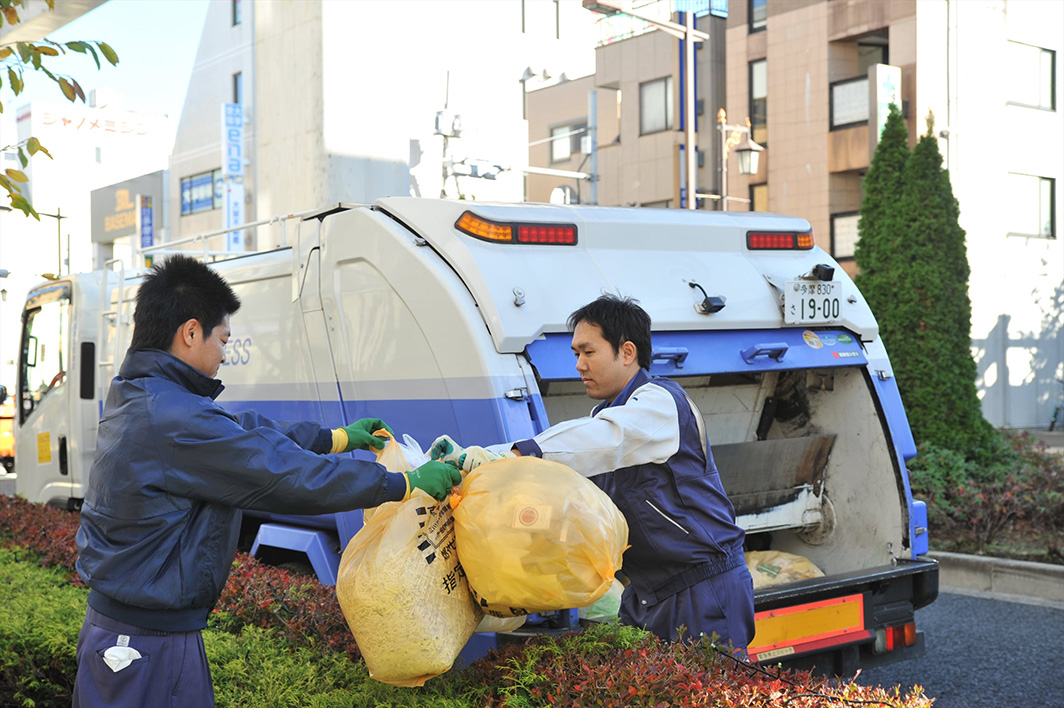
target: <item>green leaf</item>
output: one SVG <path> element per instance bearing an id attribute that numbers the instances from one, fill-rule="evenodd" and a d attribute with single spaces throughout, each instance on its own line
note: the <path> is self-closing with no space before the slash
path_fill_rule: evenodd
<path id="1" fill-rule="evenodd" d="M 24 168 L 28 165 L 28 159 L 25 154 L 25 153 L 20 146 L 18 149 L 18 155 L 21 166 Z"/>
<path id="2" fill-rule="evenodd" d="M 72 41 L 66 43 L 67 48 L 80 53 L 86 53 L 88 46 L 85 42 L 79 41 Z"/>
<path id="3" fill-rule="evenodd" d="M 98 71 L 101 67 L 101 64 L 95 49 L 89 44 L 86 44 L 86 47 L 91 54 L 96 64 Z"/>
<path id="4" fill-rule="evenodd" d="M 15 45 L 17 50 L 23 63 L 27 63 L 30 61 L 31 53 L 30 45 L 24 42 L 19 42 Z"/>
<path id="5" fill-rule="evenodd" d="M 29 202 L 25 198 L 20 195 L 11 195 L 11 201 L 12 207 L 21 210 L 27 216 L 32 216 L 40 222 L 40 217 Z"/>
<path id="6" fill-rule="evenodd" d="M 49 56 L 58 56 L 59 52 L 55 48 L 47 46 L 38 46 L 37 51 L 41 54 Z"/>
<path id="7" fill-rule="evenodd" d="M 27 141 L 26 147 L 30 154 L 30 155 L 34 155 L 40 148 L 40 144 L 38 139 L 31 136 Z"/>
<path id="8" fill-rule="evenodd" d="M 11 55 L 14 52 L 8 47 L 2 47 L 0 50 L 0 59 L 4 59 Z"/>
<path id="9" fill-rule="evenodd" d="M 5 171 L 5 173 L 8 178 L 17 182 L 23 183 L 28 182 L 28 177 L 21 171 L 8 168 Z"/>
<path id="10" fill-rule="evenodd" d="M 38 145 L 38 152 L 42 153 L 49 157 L 49 159 L 54 159 L 51 155 L 49 151 L 42 145 Z"/>
<path id="11" fill-rule="evenodd" d="M 61 89 L 65 97 L 72 102 L 74 102 L 77 96 L 77 94 L 72 84 L 64 77 L 59 77 L 58 81 Z"/>
<path id="12" fill-rule="evenodd" d="M 8 73 L 9 83 L 14 94 L 18 95 L 21 93 L 23 86 L 21 79 L 15 71 L 13 67 L 8 67 Z"/>
<path id="13" fill-rule="evenodd" d="M 75 79 L 71 78 L 71 81 L 76 94 L 81 100 L 84 104 L 86 101 L 85 94 L 81 87 Z"/>
<path id="14" fill-rule="evenodd" d="M 0 185 L 13 196 L 14 193 L 18 191 L 17 186 L 12 185 L 8 179 L 1 174 L 0 175 Z"/>
<path id="15" fill-rule="evenodd" d="M 98 42 L 97 45 L 108 61 L 113 65 L 117 65 L 119 61 L 119 58 L 116 52 L 105 42 Z"/>

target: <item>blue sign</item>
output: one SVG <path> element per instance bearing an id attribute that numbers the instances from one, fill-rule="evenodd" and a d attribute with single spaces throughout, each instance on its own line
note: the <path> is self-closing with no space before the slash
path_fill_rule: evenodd
<path id="1" fill-rule="evenodd" d="M 243 152 L 244 134 L 244 122 L 242 106 L 237 103 L 227 103 L 222 105 L 222 174 L 224 178 L 235 177 L 244 177 L 244 156 Z"/>
<path id="2" fill-rule="evenodd" d="M 153 220 L 152 197 L 140 197 L 140 233 L 141 249 L 153 246 Z"/>

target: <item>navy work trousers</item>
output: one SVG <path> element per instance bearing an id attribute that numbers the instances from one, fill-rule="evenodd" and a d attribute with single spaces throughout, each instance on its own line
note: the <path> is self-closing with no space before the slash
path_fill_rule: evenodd
<path id="1" fill-rule="evenodd" d="M 723 643 L 730 641 L 737 655 L 745 657 L 747 647 L 754 635 L 753 581 L 745 562 L 733 568 L 708 578 L 654 604 L 644 604 L 631 586 L 623 593 L 620 614 L 622 623 L 643 628 L 666 640 L 674 641 L 679 638 L 678 627 L 685 627 L 684 639 L 697 640 L 702 633 L 708 638 L 715 632 Z"/>
<path id="2" fill-rule="evenodd" d="M 164 633 L 145 629 L 118 621 L 99 613 L 89 607 L 79 635 L 76 654 L 78 668 L 73 694 L 73 708 L 210 708 L 214 706 L 214 691 L 200 631 Z M 141 655 L 119 671 L 113 671 L 104 659 L 105 651 L 116 646 L 127 646 Z"/>

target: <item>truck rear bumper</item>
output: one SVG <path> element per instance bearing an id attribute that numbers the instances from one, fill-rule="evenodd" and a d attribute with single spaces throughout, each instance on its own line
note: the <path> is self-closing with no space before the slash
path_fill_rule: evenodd
<path id="1" fill-rule="evenodd" d="M 938 596 L 938 563 L 932 560 L 899 560 L 896 566 L 884 566 L 851 573 L 790 583 L 784 586 L 764 588 L 755 592 L 755 614 L 757 632 L 749 650 L 752 660 L 840 675 L 851 673 L 861 666 L 879 665 L 916 657 L 923 654 L 923 634 L 915 630 L 915 610 L 930 604 Z"/>

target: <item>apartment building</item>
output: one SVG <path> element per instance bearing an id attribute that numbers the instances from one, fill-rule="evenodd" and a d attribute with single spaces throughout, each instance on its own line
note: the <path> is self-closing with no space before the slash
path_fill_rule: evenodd
<path id="1" fill-rule="evenodd" d="M 586 174 L 596 161 L 595 197 L 589 180 L 561 175 L 530 175 L 526 180 L 525 199 L 536 202 L 560 201 L 669 208 L 686 204 L 685 133 L 686 97 L 685 39 L 678 38 L 639 18 L 621 13 L 599 17 L 594 74 L 528 92 L 529 161 L 533 166 Z M 717 108 L 724 103 L 724 38 L 727 1 L 683 3 L 667 0 L 636 3 L 639 16 L 683 25 L 685 14 L 673 11 L 678 5 L 692 8 L 695 29 L 710 36 L 708 40 L 694 44 L 693 94 L 696 146 L 696 194 L 719 195 L 720 136 L 715 129 Z M 592 99 L 596 108 L 593 156 L 588 117 Z M 701 208 L 714 208 L 713 195 L 696 200 Z"/>
<path id="2" fill-rule="evenodd" d="M 764 147 L 756 174 L 740 175 L 735 157 L 728 155 L 727 194 L 747 201 L 729 200 L 728 209 L 748 208 L 803 216 L 813 225 L 816 241 L 853 274 L 862 181 L 874 152 L 882 111 L 889 97 L 900 103 L 912 143 L 925 131 L 930 114 L 967 233 L 972 309 L 972 342 L 984 415 L 995 426 L 1044 428 L 1059 397 L 1064 371 L 1064 259 L 1059 208 L 1064 192 L 1064 120 L 1060 109 L 1064 3 L 1040 0 L 730 0 L 723 14 L 701 16 L 696 25 L 712 34 L 709 46 L 696 51 L 697 144 L 700 154 L 697 194 L 720 193 L 721 160 L 715 106 L 724 107 L 729 125 L 750 122 L 751 137 Z M 598 203 L 681 207 L 681 56 L 677 40 L 650 28 L 642 34 L 600 36 L 594 76 L 529 94 L 530 163 L 586 171 L 590 156 L 576 151 L 577 143 L 551 139 L 567 125 L 581 126 L 589 113 L 578 95 L 598 87 Z M 561 177 L 530 177 L 526 195 L 533 202 L 565 197 Z M 723 71 L 725 87 L 719 104 L 707 79 Z M 714 20 L 725 24 L 724 41 L 715 49 Z M 720 208 L 720 200 L 699 199 L 698 208 Z M 685 3 L 654 4 L 671 12 Z M 655 108 L 664 91 L 666 110 Z M 615 101 L 601 94 L 617 88 Z M 579 196 L 586 202 L 586 181 Z"/>

